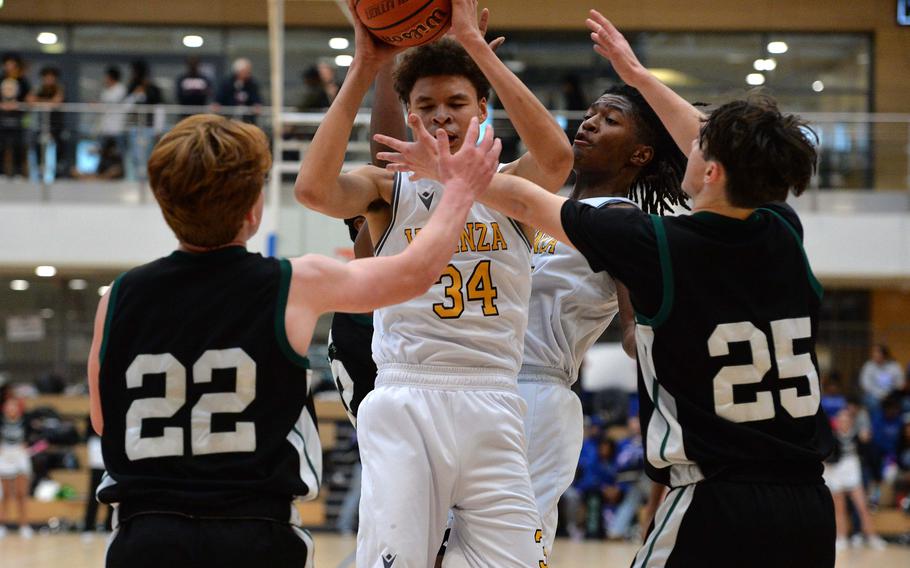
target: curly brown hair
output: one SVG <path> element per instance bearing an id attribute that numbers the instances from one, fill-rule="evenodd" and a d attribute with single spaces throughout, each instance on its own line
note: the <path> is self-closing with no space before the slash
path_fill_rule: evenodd
<path id="1" fill-rule="evenodd" d="M 753 94 L 746 99 L 730 102 L 713 111 L 700 130 L 699 143 L 706 160 L 718 161 L 724 168 L 728 179 L 726 193 L 732 206 L 747 208 L 755 208 L 768 203 L 785 200 L 790 190 L 798 197 L 808 186 L 817 164 L 817 136 L 804 120 L 795 115 L 781 113 L 774 98 L 764 94 Z"/>
<path id="2" fill-rule="evenodd" d="M 403 103 L 408 104 L 411 91 L 418 80 L 425 77 L 448 76 L 463 76 L 471 82 L 477 92 L 478 100 L 490 97 L 491 85 L 483 73 L 461 45 L 450 39 L 444 39 L 409 50 L 403 57 L 394 73 L 394 89 Z"/>
<path id="3" fill-rule="evenodd" d="M 152 190 L 161 208 L 166 221 L 181 242 L 202 247 L 215 247 L 225 245 L 236 237 L 242 226 L 244 217 L 252 208 L 261 194 L 272 161 L 266 135 L 258 127 L 210 114 L 190 116 L 180 122 L 158 142 L 148 162 L 149 179 Z"/>

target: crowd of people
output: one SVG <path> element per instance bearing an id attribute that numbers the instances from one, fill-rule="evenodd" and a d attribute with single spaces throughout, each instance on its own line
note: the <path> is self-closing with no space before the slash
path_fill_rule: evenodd
<path id="1" fill-rule="evenodd" d="M 877 344 L 871 348 L 870 358 L 852 380 L 847 380 L 838 373 L 830 373 L 823 382 L 822 403 L 831 422 L 836 440 L 835 450 L 826 462 L 824 478 L 834 497 L 839 549 L 862 546 L 881 548 L 886 544 L 874 529 L 871 513 L 879 507 L 896 507 L 910 513 L 910 364 L 905 368 L 893 357 L 887 345 Z M 637 539 L 640 533 L 636 515 L 647 500 L 648 492 L 636 405 L 632 404 L 628 413 L 628 422 L 625 426 L 614 419 L 605 421 L 596 411 L 586 417 L 586 433 L 575 480 L 559 504 L 563 512 L 560 533 L 576 539 Z"/>
<path id="2" fill-rule="evenodd" d="M 19 54 L 7 53 L 2 56 L 3 67 L 0 77 L 0 175 L 50 182 L 59 177 L 144 180 L 146 163 L 157 139 L 165 130 L 165 115 L 154 106 L 169 103 L 217 113 L 227 113 L 246 122 L 255 123 L 263 105 L 259 83 L 253 75 L 253 63 L 245 57 L 234 60 L 229 75 L 218 81 L 203 71 L 198 58 L 188 58 L 185 72 L 175 80 L 173 100 L 169 101 L 146 60 L 136 60 L 129 65 L 130 75 L 126 81 L 120 66 L 112 65 L 105 69 L 101 90 L 91 100 L 81 101 L 67 93 L 58 67 L 48 65 L 39 69 L 40 82 L 34 86 L 29 82 L 27 64 Z M 319 67 L 315 84 L 307 73 L 303 78 L 308 91 L 301 110 L 325 109 L 336 91 L 333 70 Z M 66 102 L 95 102 L 107 105 L 125 105 L 122 109 L 107 108 L 94 119 L 89 130 L 81 133 L 76 119 L 57 109 Z M 321 97 L 311 97 L 313 85 L 318 86 Z M 184 116 L 196 113 L 188 109 Z M 43 112 L 31 113 L 32 108 Z"/>
<path id="3" fill-rule="evenodd" d="M 877 344 L 871 348 L 870 359 L 863 365 L 856 380 L 844 382 L 837 373 L 831 373 L 825 382 L 822 403 L 831 420 L 835 436 L 835 449 L 825 465 L 825 479 L 834 496 L 839 548 L 865 543 L 873 547 L 880 547 L 884 544 L 871 525 L 870 508 L 894 505 L 910 512 L 910 380 L 910 366 L 905 371 L 893 357 L 887 345 Z"/>

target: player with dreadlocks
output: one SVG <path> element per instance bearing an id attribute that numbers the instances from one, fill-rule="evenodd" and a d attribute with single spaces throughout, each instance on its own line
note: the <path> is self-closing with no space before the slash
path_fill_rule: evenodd
<path id="1" fill-rule="evenodd" d="M 557 502 L 574 479 L 583 440 L 583 412 L 578 396 L 570 389 L 577 379 L 585 353 L 619 313 L 623 326 L 623 347 L 632 358 L 635 352 L 634 314 L 625 288 L 605 272 L 594 272 L 583 256 L 575 249 L 538 231 L 535 237 L 531 293 L 523 363 L 518 379 L 518 389 L 528 406 L 525 418 L 529 471 L 543 526 L 542 543 L 551 552 L 557 521 Z M 625 85 L 609 89 L 589 107 L 573 143 L 575 184 L 570 198 L 599 207 L 636 207 L 636 200 L 647 213 L 663 214 L 687 198 L 680 187 L 687 160 L 652 109 L 637 90 Z M 401 152 L 379 152 L 377 158 L 393 164 L 404 161 L 410 145 L 380 134 L 375 140 Z M 445 554 L 455 556 L 460 555 L 457 523 Z M 426 145 L 433 144 L 432 136 L 421 124 L 415 125 L 415 137 Z"/>
<path id="2" fill-rule="evenodd" d="M 557 522 L 557 503 L 574 478 L 583 440 L 583 414 L 579 399 L 571 389 L 586 353 L 619 312 L 622 324 L 623 348 L 634 358 L 634 313 L 625 287 L 605 272 L 595 272 L 577 250 L 539 231 L 535 239 L 528 329 L 525 338 L 523 366 L 519 374 L 519 391 L 529 406 L 525 419 L 530 475 L 543 525 L 547 550 L 552 550 Z M 571 197 L 598 207 L 634 207 L 636 200 L 645 211 L 661 214 L 684 202 L 685 196 L 680 187 L 686 160 L 654 112 L 637 91 L 627 85 L 610 89 L 591 104 L 573 142 L 575 182 Z"/>

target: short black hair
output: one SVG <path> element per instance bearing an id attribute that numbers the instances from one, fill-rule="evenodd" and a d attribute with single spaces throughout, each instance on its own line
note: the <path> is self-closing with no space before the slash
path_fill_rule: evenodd
<path id="1" fill-rule="evenodd" d="M 21 67 L 23 65 L 23 61 L 20 55 L 16 53 L 9 52 L 3 54 L 2 59 L 2 63 L 6 63 L 8 61 L 14 61 L 17 65 Z"/>
<path id="2" fill-rule="evenodd" d="M 43 77 L 47 75 L 52 75 L 57 78 L 59 78 L 61 73 L 59 68 L 52 66 L 45 66 L 40 69 L 39 74 L 40 77 Z"/>
<path id="3" fill-rule="evenodd" d="M 756 208 L 771 202 L 784 201 L 791 190 L 797 197 L 806 189 L 816 168 L 818 137 L 805 121 L 795 115 L 781 113 L 774 98 L 762 93 L 756 93 L 743 100 L 737 100 L 721 106 L 712 113 L 702 126 L 699 135 L 699 143 L 706 160 L 718 161 L 724 168 L 727 176 L 726 194 L 732 206 L 745 208 Z"/>
<path id="4" fill-rule="evenodd" d="M 643 167 L 634 180 L 630 189 L 629 198 L 639 202 L 644 212 L 662 214 L 671 210 L 673 206 L 684 205 L 687 197 L 681 187 L 686 167 L 687 157 L 679 148 L 655 112 L 638 90 L 624 83 L 607 89 L 603 94 L 620 96 L 629 101 L 635 113 L 634 122 L 640 142 L 653 147 L 654 155 L 651 161 Z"/>
<path id="5" fill-rule="evenodd" d="M 415 48 L 406 53 L 394 72 L 394 89 L 403 103 L 407 104 L 412 90 L 418 80 L 425 77 L 444 76 L 463 76 L 471 82 L 477 92 L 478 99 L 489 98 L 491 85 L 483 73 L 461 45 L 450 39 L 445 39 Z"/>
<path id="6" fill-rule="evenodd" d="M 105 71 L 106 76 L 110 77 L 113 81 L 120 81 L 122 76 L 121 72 L 119 68 L 114 66 L 108 66 Z"/>

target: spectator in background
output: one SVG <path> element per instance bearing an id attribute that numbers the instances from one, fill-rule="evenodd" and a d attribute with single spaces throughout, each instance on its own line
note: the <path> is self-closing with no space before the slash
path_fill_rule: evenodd
<path id="1" fill-rule="evenodd" d="M 871 357 L 863 366 L 860 372 L 860 384 L 864 397 L 864 402 L 874 418 L 881 410 L 881 402 L 893 391 L 902 389 L 904 385 L 904 379 L 901 367 L 893 358 L 887 346 L 883 344 L 875 344 L 871 350 Z"/>
<path id="2" fill-rule="evenodd" d="M 578 491 L 583 495 L 586 513 L 585 534 L 586 538 L 606 538 L 607 517 L 612 517 L 613 511 L 620 502 L 622 497 L 622 491 L 617 481 L 617 470 L 615 462 L 615 444 L 607 435 L 602 435 L 598 443 L 596 456 L 581 454 L 584 459 L 579 462 L 580 475 L 575 484 Z"/>
<path id="3" fill-rule="evenodd" d="M 60 81 L 60 71 L 57 67 L 47 66 L 40 70 L 40 83 L 27 97 L 26 101 L 39 107 L 37 129 L 38 137 L 33 147 L 36 158 L 36 174 L 43 171 L 42 177 L 46 182 L 50 182 L 61 173 L 69 171 L 64 127 L 65 121 L 63 112 L 57 110 L 65 100 L 65 90 Z"/>
<path id="4" fill-rule="evenodd" d="M 299 108 L 302 112 L 324 110 L 329 107 L 337 94 L 339 88 L 335 78 L 334 69 L 324 63 L 309 67 L 303 74 L 304 92 Z"/>
<path id="5" fill-rule="evenodd" d="M 101 114 L 99 124 L 100 144 L 103 148 L 108 141 L 113 141 L 121 154 L 126 150 L 125 114 L 122 110 L 111 108 L 105 108 Z M 119 105 L 123 103 L 127 95 L 127 88 L 121 81 L 121 73 L 118 67 L 110 66 L 105 70 L 104 85 L 99 97 L 99 102 L 108 105 Z"/>
<path id="6" fill-rule="evenodd" d="M 893 393 L 882 401 L 880 414 L 872 416 L 873 439 L 881 456 L 885 467 L 896 462 L 898 444 L 903 426 L 903 417 L 901 413 L 900 398 L 899 393 Z"/>
<path id="7" fill-rule="evenodd" d="M 252 107 L 253 114 L 243 113 L 238 118 L 249 123 L 256 123 L 255 116 L 261 112 L 262 101 L 257 81 L 252 77 L 252 64 L 250 60 L 245 58 L 238 58 L 232 65 L 233 74 L 223 82 L 218 90 L 214 107 L 215 112 L 220 111 L 221 107 Z"/>
<path id="8" fill-rule="evenodd" d="M 131 123 L 128 142 L 128 150 L 125 162 L 127 178 L 131 180 L 147 180 L 147 162 L 154 146 L 155 130 L 155 115 L 151 105 L 157 105 L 163 103 L 162 92 L 150 77 L 148 64 L 142 60 L 136 60 L 131 63 L 132 76 L 127 89 L 128 93 L 124 101 L 142 112 L 134 112 L 130 117 Z"/>
<path id="9" fill-rule="evenodd" d="M 559 96 L 554 108 L 571 112 L 579 111 L 583 112 L 587 110 L 590 102 L 581 85 L 581 81 L 578 75 L 572 74 L 568 74 L 563 77 L 560 86 Z M 567 120 L 563 126 L 568 138 L 573 139 L 577 132 L 580 125 L 583 121 L 577 118 L 575 119 Z"/>
<path id="10" fill-rule="evenodd" d="M 212 87 L 211 82 L 208 77 L 202 74 L 199 70 L 199 59 L 195 57 L 189 57 L 186 62 L 187 68 L 186 72 L 177 79 L 176 83 L 177 101 L 180 106 L 204 106 L 209 104 L 212 94 Z"/>
<path id="11" fill-rule="evenodd" d="M 837 371 L 830 371 L 822 374 L 821 379 L 821 405 L 827 416 L 832 417 L 834 416 L 847 405 L 847 400 L 844 394 L 843 385 L 840 373 Z"/>
<path id="12" fill-rule="evenodd" d="M 570 74 L 563 77 L 561 86 L 562 104 L 562 109 L 570 111 L 585 111 L 589 108 L 590 100 L 586 95 L 581 85 L 581 81 L 578 75 Z"/>
<path id="13" fill-rule="evenodd" d="M 22 400 L 9 395 L 2 407 L 2 417 L 0 417 L 0 480 L 3 492 L 2 503 L 0 510 L 0 538 L 5 537 L 7 516 L 10 508 L 8 504 L 14 500 L 18 503 L 20 537 L 31 538 L 33 532 L 27 521 L 27 509 L 26 504 L 28 495 L 29 479 L 32 473 L 31 460 L 26 444 L 26 424 L 24 418 L 24 404 Z"/>
<path id="14" fill-rule="evenodd" d="M 120 152 L 117 141 L 111 138 L 108 138 L 103 140 L 97 150 L 99 154 L 98 164 L 95 173 L 81 172 L 74 168 L 72 174 L 74 178 L 85 180 L 115 180 L 122 179 L 124 175 L 123 158 Z"/>
<path id="15" fill-rule="evenodd" d="M 18 176 L 24 176 L 25 169 L 26 147 L 23 122 L 25 113 L 17 107 L 24 102 L 30 90 L 30 85 L 24 74 L 22 58 L 16 54 L 5 54 L 2 59 L 3 72 L 0 76 L 0 171 L 11 177 Z M 9 160 L 10 166 L 6 167 Z"/>
<path id="16" fill-rule="evenodd" d="M 639 418 L 637 414 L 633 414 L 627 419 L 628 435 L 617 443 L 615 464 L 618 472 L 619 485 L 623 492 L 622 500 L 615 512 L 608 526 L 608 537 L 617 538 L 632 540 L 638 537 L 639 532 L 634 529 L 637 514 L 639 509 L 645 502 L 651 487 L 651 483 L 645 472 L 643 443 Z"/>
<path id="17" fill-rule="evenodd" d="M 853 546 L 862 546 L 864 539 L 869 548 L 884 549 L 886 544 L 874 531 L 866 500 L 866 496 L 862 483 L 862 476 L 858 450 L 862 432 L 858 429 L 852 409 L 844 408 L 834 418 L 835 448 L 825 465 L 824 478 L 834 500 L 837 533 L 836 550 L 842 550 L 848 547 L 849 521 L 847 506 L 848 497 L 855 508 L 859 518 L 861 534 L 854 535 Z"/>
<path id="18" fill-rule="evenodd" d="M 910 414 L 903 415 L 903 426 L 900 439 L 897 450 L 897 476 L 895 480 L 895 491 L 898 503 L 905 512 L 910 513 Z"/>

